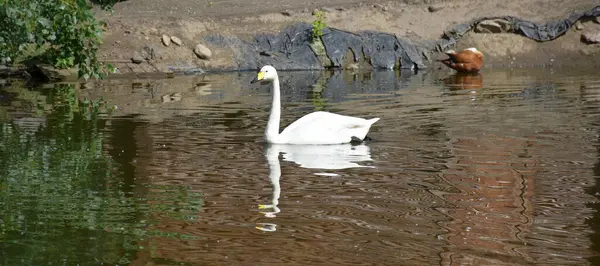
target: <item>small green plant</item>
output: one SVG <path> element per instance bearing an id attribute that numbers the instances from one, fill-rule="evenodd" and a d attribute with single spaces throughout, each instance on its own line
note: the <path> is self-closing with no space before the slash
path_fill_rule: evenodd
<path id="1" fill-rule="evenodd" d="M 324 12 L 320 10 L 318 10 L 314 13 L 315 19 L 312 23 L 313 28 L 312 29 L 312 37 L 313 41 L 318 40 L 323 34 L 323 29 L 327 27 L 326 23 L 325 22 L 326 17 Z"/>

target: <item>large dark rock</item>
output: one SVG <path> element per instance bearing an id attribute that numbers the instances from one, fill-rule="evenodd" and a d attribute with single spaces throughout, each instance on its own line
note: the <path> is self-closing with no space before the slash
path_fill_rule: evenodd
<path id="1" fill-rule="evenodd" d="M 374 68 L 389 69 L 397 67 L 404 69 L 425 69 L 430 59 L 428 55 L 433 51 L 443 51 L 455 45 L 458 39 L 474 29 L 479 32 L 493 33 L 508 32 L 519 34 L 540 42 L 553 40 L 561 36 L 583 17 L 600 17 L 600 5 L 584 12 L 574 12 L 567 18 L 548 22 L 544 24 L 536 23 L 511 16 L 487 17 L 476 19 L 466 23 L 456 25 L 445 31 L 441 39 L 418 42 L 388 33 L 368 31 L 354 33 L 332 28 L 324 28 L 321 39 L 324 49 L 324 54 L 320 45 L 312 45 L 312 25 L 307 23 L 296 23 L 275 34 L 259 34 L 252 40 L 248 41 L 232 36 L 211 35 L 204 38 L 205 43 L 212 46 L 228 49 L 232 52 L 227 54 L 235 64 L 228 70 L 255 70 L 266 64 L 273 65 L 276 69 L 293 70 L 322 69 L 325 67 L 346 68 L 350 65 L 355 66 L 358 61 L 365 59 Z"/>
<path id="2" fill-rule="evenodd" d="M 273 65 L 276 69 L 293 70 L 320 69 L 330 65 L 335 68 L 342 68 L 348 50 L 351 50 L 354 57 L 352 61 L 358 62 L 363 54 L 374 68 L 390 69 L 396 66 L 409 69 L 423 68 L 427 66 L 423 63 L 422 50 L 427 48 L 419 46 L 406 39 L 398 38 L 393 34 L 369 31 L 361 32 L 357 34 L 331 28 L 324 28 L 321 40 L 325 48 L 326 55 L 330 62 L 324 62 L 318 58 L 319 51 L 314 51 L 311 47 L 312 37 L 312 25 L 305 23 L 298 23 L 286 28 L 277 34 L 260 34 L 254 38 L 254 42 L 247 42 L 235 37 L 227 37 L 214 35 L 205 37 L 205 41 L 212 45 L 220 47 L 227 47 L 234 51 L 234 58 L 238 70 L 255 70 L 266 64 Z"/>

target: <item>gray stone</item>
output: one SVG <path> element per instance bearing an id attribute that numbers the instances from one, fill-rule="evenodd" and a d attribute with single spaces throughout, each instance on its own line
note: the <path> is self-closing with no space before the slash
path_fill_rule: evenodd
<path id="1" fill-rule="evenodd" d="M 578 30 L 583 30 L 584 28 L 581 22 L 582 21 L 577 21 L 575 25 L 575 29 Z"/>
<path id="2" fill-rule="evenodd" d="M 170 38 L 172 42 L 179 46 L 183 45 L 182 44 L 181 38 L 180 40 L 179 38 L 175 36 L 171 36 Z"/>
<path id="3" fill-rule="evenodd" d="M 162 42 L 165 46 L 169 46 L 171 42 L 171 38 L 170 37 L 166 35 L 162 35 L 162 39 L 161 37 Z"/>
<path id="4" fill-rule="evenodd" d="M 146 60 L 145 59 L 140 53 L 136 51 L 135 53 L 134 51 L 133 57 L 132 55 L 131 61 L 136 64 L 139 64 Z"/>
<path id="5" fill-rule="evenodd" d="M 589 44 L 593 44 L 600 43 L 600 31 L 590 31 L 583 33 L 581 36 L 582 41 Z"/>
<path id="6" fill-rule="evenodd" d="M 382 6 L 382 11 L 387 11 L 388 9 L 387 5 L 386 7 L 385 5 L 383 8 Z"/>
<path id="7" fill-rule="evenodd" d="M 429 12 L 432 12 L 430 13 L 436 12 L 443 9 L 445 7 L 438 5 L 432 5 L 427 8 Z"/>
<path id="8" fill-rule="evenodd" d="M 156 54 L 157 54 L 156 50 L 154 47 L 150 46 L 144 46 L 141 51 L 140 55 L 146 60 L 153 60 L 157 58 Z"/>
<path id="9" fill-rule="evenodd" d="M 212 51 L 207 47 L 202 44 L 199 44 L 195 47 L 194 52 L 200 59 L 202 59 L 209 60 L 212 56 Z"/>
<path id="10" fill-rule="evenodd" d="M 334 12 L 334 9 L 329 7 L 322 7 L 321 9 L 323 12 L 332 13 Z"/>
<path id="11" fill-rule="evenodd" d="M 289 16 L 287 17 L 291 16 L 292 16 L 292 15 L 291 11 L 287 10 L 284 11 L 280 13 L 284 16 Z"/>

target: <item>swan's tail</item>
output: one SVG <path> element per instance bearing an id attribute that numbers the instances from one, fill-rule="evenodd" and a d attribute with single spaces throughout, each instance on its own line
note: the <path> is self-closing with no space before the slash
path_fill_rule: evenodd
<path id="1" fill-rule="evenodd" d="M 370 126 L 371 125 L 375 123 L 381 119 L 379 118 L 374 118 L 366 120 L 369 122 Z"/>

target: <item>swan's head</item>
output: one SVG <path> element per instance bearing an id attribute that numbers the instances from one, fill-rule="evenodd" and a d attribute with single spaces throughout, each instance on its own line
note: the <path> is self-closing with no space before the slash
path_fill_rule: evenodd
<path id="1" fill-rule="evenodd" d="M 269 65 L 265 65 L 267 66 L 263 66 L 257 74 L 257 77 L 253 80 L 250 82 L 253 83 L 260 81 L 263 82 L 272 81 L 276 79 L 277 79 L 277 73 L 274 67 Z"/>

